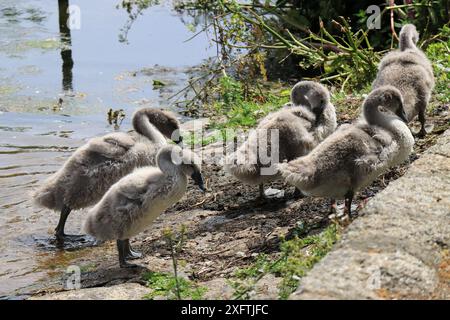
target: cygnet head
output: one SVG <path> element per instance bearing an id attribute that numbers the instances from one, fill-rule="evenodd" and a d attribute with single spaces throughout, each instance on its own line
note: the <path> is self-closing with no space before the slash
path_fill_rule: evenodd
<path id="1" fill-rule="evenodd" d="M 179 166 L 184 174 L 191 177 L 196 185 L 203 191 L 205 191 L 204 182 L 201 170 L 201 160 L 192 152 L 188 149 L 183 149 L 178 146 L 174 145 L 167 145 L 160 149 L 157 156 L 157 162 L 160 167 L 164 172 L 165 162 L 169 162 L 171 166 L 172 165 Z"/>
<path id="2" fill-rule="evenodd" d="M 407 117 L 404 110 L 403 103 L 403 98 L 401 92 L 397 88 L 387 85 L 389 86 L 382 86 L 374 90 L 369 94 L 365 100 L 363 105 L 363 109 L 364 115 L 368 123 L 371 123 L 371 115 L 375 107 L 377 112 L 380 106 L 390 111 L 397 116 L 406 123 L 408 123 Z"/>
<path id="3" fill-rule="evenodd" d="M 302 105 L 310 108 L 311 111 L 315 114 L 317 119 L 319 119 L 326 107 L 330 101 L 330 96 L 328 90 L 322 85 L 316 82 L 310 81 L 299 81 L 293 88 L 291 92 L 291 100 L 293 104 L 297 106 Z"/>
<path id="4" fill-rule="evenodd" d="M 177 144 L 182 142 L 182 137 L 179 130 L 180 126 L 179 122 L 176 117 L 173 113 L 168 111 L 152 108 L 144 108 L 135 112 L 133 116 L 133 127 L 139 131 L 139 128 L 142 124 L 141 120 L 144 117 L 162 133 L 165 137 L 170 139 Z"/>

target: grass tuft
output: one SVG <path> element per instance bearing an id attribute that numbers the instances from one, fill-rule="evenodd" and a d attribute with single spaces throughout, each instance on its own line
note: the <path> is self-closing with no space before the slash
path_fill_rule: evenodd
<path id="1" fill-rule="evenodd" d="M 152 300 L 156 297 L 161 296 L 170 300 L 178 299 L 177 284 L 176 278 L 172 275 L 167 273 L 157 272 L 149 272 L 143 275 L 143 279 L 147 282 L 147 286 L 151 289 L 151 293 L 148 294 L 143 298 Z M 206 292 L 207 292 L 207 288 L 196 285 L 195 283 L 187 279 L 178 276 L 178 282 L 179 292 L 181 299 L 201 300 Z"/>
<path id="2" fill-rule="evenodd" d="M 292 292 L 297 288 L 300 280 L 309 270 L 329 252 L 340 237 L 340 230 L 337 225 L 332 224 L 318 234 L 304 237 L 296 236 L 290 240 L 283 240 L 280 246 L 280 255 L 278 259 L 270 259 L 266 254 L 259 254 L 254 263 L 248 267 L 240 269 L 235 272 L 234 277 L 230 282 L 235 291 L 235 298 L 240 299 L 247 299 L 257 283 L 264 275 L 271 274 L 283 278 L 279 287 L 279 299 L 287 299 Z M 294 230 L 294 234 L 304 234 L 308 232 L 301 223 L 298 227 L 302 230 Z"/>

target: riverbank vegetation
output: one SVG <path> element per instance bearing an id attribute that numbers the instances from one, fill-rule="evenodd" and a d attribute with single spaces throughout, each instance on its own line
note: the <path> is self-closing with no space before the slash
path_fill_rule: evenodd
<path id="1" fill-rule="evenodd" d="M 212 127 L 219 129 L 226 127 L 253 127 L 261 117 L 283 105 L 287 100 L 290 87 L 299 79 L 311 79 L 322 82 L 330 87 L 336 104 L 345 104 L 347 98 L 359 101 L 361 94 L 367 93 L 376 74 L 378 62 L 386 52 L 397 47 L 399 28 L 406 23 L 414 23 L 421 34 L 419 45 L 429 56 L 435 68 L 437 83 L 436 89 L 438 102 L 448 97 L 449 40 L 449 2 L 444 0 L 364 1 L 353 3 L 346 1 L 335 1 L 331 7 L 327 1 L 280 0 L 274 1 L 246 1 L 224 0 L 214 1 L 194 0 L 175 3 L 176 10 L 192 16 L 194 22 L 186 26 L 193 32 L 193 37 L 206 32 L 215 45 L 217 54 L 215 58 L 205 63 L 202 74 L 190 79 L 185 88 L 172 96 L 172 102 L 186 109 L 188 115 L 212 117 Z M 159 2 L 150 0 L 126 0 L 122 6 L 128 11 L 131 23 L 147 8 Z"/>
<path id="2" fill-rule="evenodd" d="M 293 231 L 291 239 L 282 239 L 280 247 L 280 253 L 277 258 L 269 257 L 265 254 L 259 254 L 254 263 L 247 267 L 239 269 L 235 272 L 231 285 L 235 290 L 234 298 L 239 299 L 250 299 L 257 282 L 267 275 L 272 274 L 282 279 L 278 287 L 280 299 L 287 299 L 292 292 L 297 288 L 299 281 L 306 273 L 309 270 L 329 252 L 340 236 L 340 226 L 337 224 L 332 224 L 319 233 L 313 235 L 309 235 L 311 227 L 299 222 Z"/>
<path id="3" fill-rule="evenodd" d="M 218 134 L 196 141 L 190 136 L 184 141 L 188 144 L 209 144 L 225 138 L 225 128 L 253 128 L 258 120 L 288 102 L 291 85 L 303 78 L 322 82 L 330 88 L 340 123 L 351 121 L 357 117 L 361 103 L 367 93 L 376 74 L 379 61 L 385 53 L 398 47 L 398 31 L 404 23 L 414 23 L 421 34 L 419 44 L 432 62 L 436 79 L 435 91 L 428 111 L 431 115 L 448 110 L 450 101 L 450 43 L 449 2 L 441 0 L 378 1 L 380 12 L 379 21 L 367 10 L 375 1 L 337 1 L 331 7 L 327 1 L 315 1 L 291 0 L 238 2 L 233 0 L 208 1 L 196 0 L 177 4 L 177 10 L 189 12 L 198 23 L 186 26 L 193 31 L 193 38 L 204 31 L 211 37 L 216 47 L 217 55 L 203 66 L 201 75 L 190 78 L 185 88 L 172 96 L 172 103 L 182 107 L 188 115 L 210 118 L 209 129 L 217 129 Z M 281 239 L 278 252 L 270 256 L 263 253 L 257 255 L 252 263 L 236 270 L 229 280 L 234 290 L 234 299 L 250 298 L 257 282 L 267 275 L 273 275 L 282 280 L 278 288 L 280 298 L 286 298 L 295 290 L 301 277 L 330 250 L 341 234 L 337 224 L 329 224 L 319 232 L 311 233 L 310 226 L 298 225 L 289 239 Z M 131 19 L 154 2 L 142 0 L 126 1 Z M 417 144 L 417 152 L 423 151 L 422 146 L 430 146 L 430 141 L 449 128 L 450 124 L 446 122 L 434 128 L 435 133 Z M 132 3 L 140 3 L 134 8 Z M 371 28 L 369 21 L 376 27 Z"/>

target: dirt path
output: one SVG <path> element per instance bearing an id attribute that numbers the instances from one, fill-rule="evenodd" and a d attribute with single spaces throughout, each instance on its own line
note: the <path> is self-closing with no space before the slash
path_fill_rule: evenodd
<path id="1" fill-rule="evenodd" d="M 332 223 L 329 219 L 329 199 L 311 198 L 293 199 L 293 188 L 277 181 L 266 186 L 286 191 L 283 198 L 270 200 L 263 203 L 257 201 L 258 188 L 245 186 L 226 174 L 218 165 L 205 165 L 203 169 L 209 191 L 203 194 L 191 184 L 182 200 L 164 213 L 149 230 L 132 240 L 134 248 L 144 253 L 144 257 L 136 262 L 145 268 L 133 270 L 122 270 L 118 268 L 115 246 L 110 242 L 96 248 L 86 249 L 84 256 L 69 262 L 82 267 L 82 287 L 87 288 L 111 285 L 126 282 L 144 283 L 141 277 L 143 272 L 150 270 L 171 273 L 173 269 L 168 246 L 163 235 L 163 230 L 167 228 L 178 230 L 182 224 L 186 226 L 186 242 L 180 257 L 180 267 L 182 275 L 196 282 L 208 285 L 209 281 L 231 277 L 236 269 L 251 265 L 258 254 L 263 252 L 273 259 L 279 255 L 279 243 L 281 237 L 288 238 L 294 234 L 299 224 L 308 225 L 309 235 L 319 232 Z M 434 131 L 423 140 L 418 141 L 408 163 L 393 169 L 379 178 L 370 186 L 358 194 L 355 200 L 355 214 L 372 197 L 392 181 L 403 175 L 412 161 L 416 160 L 429 147 L 433 145 L 439 135 L 449 126 L 448 106 L 428 119 L 434 124 Z M 64 270 L 59 269 L 60 273 L 56 271 L 54 279 L 41 285 L 33 291 L 38 294 L 63 290 Z"/>

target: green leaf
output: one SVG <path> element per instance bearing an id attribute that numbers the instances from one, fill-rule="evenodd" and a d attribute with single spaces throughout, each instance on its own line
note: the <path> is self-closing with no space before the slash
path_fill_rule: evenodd
<path id="1" fill-rule="evenodd" d="M 153 80 L 153 85 L 154 89 L 156 87 L 161 87 L 166 86 L 166 83 L 162 82 L 164 81 L 157 80 Z"/>

